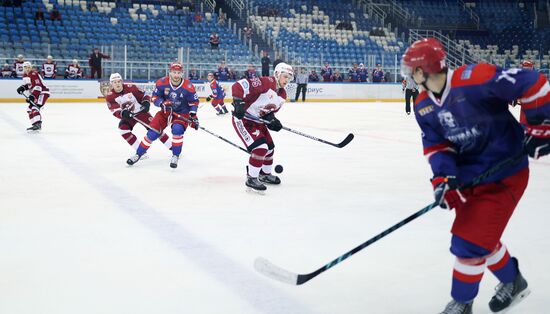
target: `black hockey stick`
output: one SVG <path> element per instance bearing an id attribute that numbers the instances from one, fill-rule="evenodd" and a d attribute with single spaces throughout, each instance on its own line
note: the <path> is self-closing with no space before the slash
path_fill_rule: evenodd
<path id="1" fill-rule="evenodd" d="M 37 105 L 35 102 L 30 99 L 28 95 L 27 96 L 24 92 L 20 94 L 23 96 L 24 96 L 28 103 L 32 106 L 40 110 L 42 106 Z"/>
<path id="2" fill-rule="evenodd" d="M 365 248 L 381 239 L 415 219 L 423 215 L 439 205 L 439 200 L 436 201 L 413 214 L 370 239 L 332 261 L 313 272 L 305 274 L 299 274 L 288 271 L 275 265 L 265 258 L 259 257 L 254 261 L 254 266 L 257 271 L 273 279 L 292 285 L 300 285 L 312 279 L 327 270 L 333 267 Z M 514 164 L 524 157 L 526 151 L 522 151 L 521 153 L 516 155 L 501 162 L 472 180 L 471 182 L 460 188 L 463 190 L 475 186 L 487 178 L 500 171 Z"/>
<path id="3" fill-rule="evenodd" d="M 210 134 L 227 143 L 235 147 L 248 154 L 249 154 L 248 150 L 238 145 L 219 135 L 199 125 L 198 124 L 198 128 Z M 173 115 L 174 115 L 180 119 L 181 119 L 190 124 L 191 124 L 191 121 L 183 116 L 177 113 L 173 113 Z"/>
<path id="4" fill-rule="evenodd" d="M 330 145 L 335 147 L 342 148 L 349 144 L 354 138 L 354 134 L 350 133 L 348 134 L 344 140 L 339 143 L 334 143 L 315 137 L 296 130 L 283 126 L 282 129 L 308 138 L 322 143 Z M 261 122 L 265 124 L 269 124 L 271 122 L 248 114 L 246 114 L 246 117 Z"/>

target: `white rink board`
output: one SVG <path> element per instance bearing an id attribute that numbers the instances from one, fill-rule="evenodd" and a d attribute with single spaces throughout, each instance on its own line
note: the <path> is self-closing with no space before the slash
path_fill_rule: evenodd
<path id="1" fill-rule="evenodd" d="M 394 101 L 398 99 L 404 98 L 401 88 L 401 84 L 333 83 L 310 83 L 308 86 L 307 100 L 362 101 L 374 101 L 378 100 L 385 101 Z M 50 88 L 51 96 L 50 101 L 88 101 L 97 99 L 103 97 L 100 92 L 99 82 L 92 80 L 45 80 L 45 84 Z M 0 81 L 0 90 L 4 91 L 0 97 L 0 102 L 8 102 L 23 98 L 16 93 L 16 89 L 23 83 L 20 79 L 4 79 Z M 212 93 L 207 82 L 203 83 L 193 83 L 199 97 L 204 98 Z M 221 82 L 222 87 L 226 90 L 226 98 L 232 98 L 231 89 L 233 82 Z M 294 98 L 296 90 L 296 84 L 292 83 L 287 87 L 287 93 L 289 98 Z M 154 82 L 136 84 L 146 90 L 150 94 L 154 88 Z"/>
<path id="2" fill-rule="evenodd" d="M 346 148 L 338 149 L 286 132 L 275 133 L 275 164 L 283 164 L 282 185 L 270 188 L 264 196 L 244 192 L 246 154 L 204 132 L 191 130 L 185 134 L 182 159 L 176 171 L 169 168 L 170 153 L 158 142 L 153 143 L 149 158 L 129 168 L 124 162 L 133 152 L 118 133 L 116 120 L 103 103 L 50 103 L 44 109 L 44 128 L 42 134 L 30 135 L 25 132 L 28 122 L 24 104 L 0 104 L 0 129 L 2 133 L 2 153 L 0 157 L 0 313 L 35 314 L 152 314 L 222 314 L 340 314 L 408 314 L 439 313 L 448 301 L 453 259 L 448 250 L 453 212 L 436 209 L 301 286 L 287 286 L 255 273 L 253 260 L 260 255 L 294 272 L 311 272 L 433 201 L 429 167 L 422 153 L 419 130 L 412 116 L 406 116 L 402 103 L 343 103 L 311 103 L 285 104 L 277 116 L 287 126 L 337 143 L 350 131 L 357 136 Z M 531 163 L 530 183 L 502 239 L 512 254 L 517 256 L 533 293 L 511 313 L 546 313 L 550 297 L 549 248 L 548 242 L 550 157 Z M 208 104 L 198 111 L 203 126 L 235 142 L 239 141 L 227 116 L 219 118 Z M 487 304 L 497 283 L 492 274 L 486 272 L 473 310 L 477 314 L 490 314 Z M 135 126 L 140 139 L 144 128 Z"/>

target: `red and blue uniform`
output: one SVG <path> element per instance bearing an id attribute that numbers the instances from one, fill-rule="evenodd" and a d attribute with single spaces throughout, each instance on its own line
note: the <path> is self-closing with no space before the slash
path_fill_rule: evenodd
<path id="1" fill-rule="evenodd" d="M 221 85 L 215 79 L 210 82 L 210 88 L 212 92 L 211 96 L 212 100 L 211 102 L 212 106 L 216 109 L 218 113 L 222 114 L 226 109 L 224 104 L 225 92 Z"/>
<path id="2" fill-rule="evenodd" d="M 490 64 L 464 65 L 454 71 L 448 70 L 446 85 L 441 94 L 436 95 L 430 91 L 423 91 L 417 98 L 414 111 L 421 130 L 424 153 L 428 159 L 435 177 L 455 176 L 462 184 L 467 183 L 499 162 L 518 154 L 523 150 L 524 130 L 508 110 L 508 103 L 519 98 L 528 123 L 535 125 L 550 117 L 550 85 L 544 76 L 535 71 L 518 69 L 505 70 Z M 512 258 L 500 240 L 502 234 L 527 185 L 529 172 L 527 155 L 514 165 L 487 178 L 474 187 L 462 191 L 467 201 L 456 209 L 456 217 L 452 227 L 451 252 L 457 257 L 453 274 L 452 297 L 459 302 L 466 303 L 474 299 L 477 294 L 480 281 L 487 266 L 502 283 L 512 282 L 518 274 L 517 261 Z"/>
<path id="3" fill-rule="evenodd" d="M 172 138 L 172 151 L 174 155 L 179 156 L 182 150 L 183 135 L 189 124 L 181 118 L 189 119 L 191 113 L 196 113 L 198 108 L 199 100 L 193 85 L 189 80 L 183 78 L 180 84 L 176 86 L 172 85 L 169 77 L 165 77 L 158 80 L 152 95 L 152 100 L 155 106 L 160 107 L 169 108 L 169 110 L 164 109 L 156 113 L 150 124 L 152 128 L 147 133 L 137 150 L 138 155 L 143 155 L 154 141 L 159 137 L 161 133 L 167 126 L 171 126 Z"/>

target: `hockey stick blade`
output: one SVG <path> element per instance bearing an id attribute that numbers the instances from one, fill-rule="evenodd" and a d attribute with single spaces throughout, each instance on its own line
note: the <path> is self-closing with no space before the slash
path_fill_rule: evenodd
<path id="1" fill-rule="evenodd" d="M 347 135 L 347 136 L 342 142 L 337 145 L 338 148 L 342 148 L 349 144 L 354 138 L 354 134 L 351 133 Z"/>
<path id="2" fill-rule="evenodd" d="M 254 268 L 260 273 L 275 280 L 292 285 L 298 285 L 298 275 L 294 273 L 290 272 L 275 265 L 268 260 L 261 257 L 257 257 L 254 263 Z"/>

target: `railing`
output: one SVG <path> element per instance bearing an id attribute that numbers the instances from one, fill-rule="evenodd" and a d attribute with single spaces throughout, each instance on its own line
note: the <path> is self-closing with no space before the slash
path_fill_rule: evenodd
<path id="1" fill-rule="evenodd" d="M 213 0 L 202 0 L 207 6 L 208 7 L 208 11 L 213 12 L 215 11 L 216 2 Z"/>
<path id="2" fill-rule="evenodd" d="M 242 17 L 243 10 L 245 6 L 244 1 L 242 0 L 231 0 L 230 3 L 231 8 L 236 12 L 238 12 L 240 18 L 241 17 Z"/>
<path id="3" fill-rule="evenodd" d="M 467 4 L 462 0 L 457 0 L 459 4 L 463 7 L 463 9 L 469 13 L 470 17 L 474 22 L 476 24 L 476 28 L 479 29 L 480 27 L 480 20 L 479 16 L 469 7 L 465 5 Z"/>
<path id="4" fill-rule="evenodd" d="M 430 37 L 433 37 L 439 40 L 444 46 L 446 50 L 447 54 L 447 62 L 451 68 L 455 68 L 461 65 L 465 64 L 469 64 L 476 63 L 477 60 L 469 54 L 465 47 L 460 45 L 445 35 L 437 31 L 432 30 L 414 29 L 409 29 L 409 39 L 411 43 L 417 40 Z"/>

